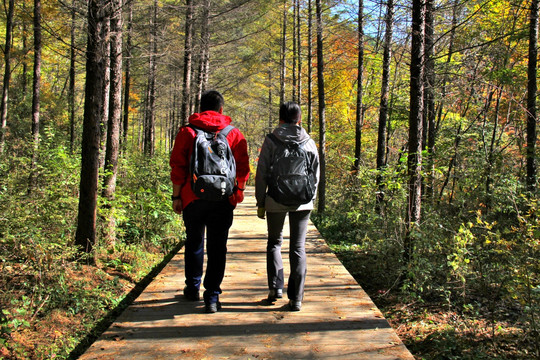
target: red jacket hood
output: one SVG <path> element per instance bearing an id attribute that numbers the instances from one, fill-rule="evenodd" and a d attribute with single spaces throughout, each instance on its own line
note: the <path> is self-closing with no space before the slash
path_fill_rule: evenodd
<path id="1" fill-rule="evenodd" d="M 220 130 L 224 128 L 231 123 L 231 117 L 227 116 L 214 111 L 206 111 L 202 113 L 196 113 L 192 114 L 189 118 L 189 123 L 193 125 L 208 131 L 214 132 Z"/>

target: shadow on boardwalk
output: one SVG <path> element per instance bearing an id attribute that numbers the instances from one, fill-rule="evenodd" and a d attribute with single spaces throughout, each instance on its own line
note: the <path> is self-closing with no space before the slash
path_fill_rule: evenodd
<path id="1" fill-rule="evenodd" d="M 308 255 L 308 269 L 305 298 L 301 312 L 288 312 L 286 296 L 272 305 L 266 299 L 266 223 L 256 217 L 253 189 L 248 187 L 245 202 L 238 207 L 229 237 L 227 267 L 221 298 L 223 309 L 215 314 L 204 314 L 203 302 L 186 302 L 180 294 L 184 284 L 182 251 L 175 256 L 145 290 L 80 358 L 87 359 L 320 359 L 414 359 L 371 300 L 331 252 L 314 227 L 310 225 L 306 247 Z M 288 263 L 284 254 L 285 272 L 288 275 Z M 282 251 L 287 255 L 288 249 L 286 240 Z"/>

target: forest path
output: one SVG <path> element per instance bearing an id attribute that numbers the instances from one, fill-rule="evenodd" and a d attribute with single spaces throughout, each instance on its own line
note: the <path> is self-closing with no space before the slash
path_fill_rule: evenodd
<path id="1" fill-rule="evenodd" d="M 253 187 L 247 187 L 245 201 L 237 207 L 229 238 L 226 276 L 222 285 L 223 293 L 220 298 L 223 308 L 216 314 L 205 314 L 203 302 L 189 302 L 183 299 L 184 272 L 183 251 L 178 252 L 145 290 L 79 359 L 89 359 L 290 359 L 414 359 L 371 300 L 330 250 L 315 227 L 310 223 L 306 244 L 308 270 L 303 304 L 301 312 L 288 312 L 286 294 L 272 306 L 265 300 L 267 295 L 265 251 L 266 247 L 266 222 L 257 218 Z M 288 255 L 288 230 L 286 225 L 283 252 L 286 278 L 289 272 Z"/>

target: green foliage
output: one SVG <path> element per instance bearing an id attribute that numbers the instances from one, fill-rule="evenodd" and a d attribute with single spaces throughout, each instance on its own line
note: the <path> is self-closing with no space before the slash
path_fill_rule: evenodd
<path id="1" fill-rule="evenodd" d="M 377 205 L 375 181 L 376 172 L 361 168 L 355 176 L 331 173 L 329 191 L 333 202 L 325 214 L 316 214 L 313 219 L 325 238 L 344 264 L 376 302 L 384 303 L 389 296 L 399 296 L 403 302 L 435 304 L 472 320 L 471 326 L 486 326 L 486 336 L 502 343 L 513 337 L 504 327 L 511 323 L 514 330 L 525 334 L 521 341 L 524 348 L 517 351 L 522 353 L 538 351 L 532 344 L 538 343 L 538 313 L 540 297 L 540 236 L 537 200 L 519 196 L 523 191 L 522 185 L 513 177 L 492 173 L 493 182 L 489 206 L 484 202 L 488 196 L 483 188 L 470 183 L 471 191 L 461 194 L 452 203 L 438 202 L 434 199 L 424 198 L 421 226 L 415 230 L 413 256 L 408 264 L 403 263 L 403 241 L 405 234 L 405 207 L 407 196 L 404 184 L 406 180 L 406 166 L 400 162 L 395 166 L 388 166 L 382 173 L 384 202 Z M 463 350 L 458 342 L 473 344 L 460 333 L 439 332 L 414 345 L 420 352 L 444 342 L 447 353 L 439 352 L 437 356 L 452 358 Z M 483 348 L 467 349 L 471 354 L 481 353 Z"/>
<path id="2" fill-rule="evenodd" d="M 135 283 L 143 278 L 184 236 L 181 220 L 170 208 L 170 185 L 167 155 L 156 155 L 152 160 L 139 155 L 124 155 L 121 160 L 116 196 L 112 201 L 99 198 L 98 231 L 100 240 L 91 255 L 97 265 L 85 265 L 87 259 L 72 247 L 77 218 L 80 155 L 70 155 L 51 126 L 44 130 L 39 150 L 36 175 L 37 185 L 28 192 L 29 156 L 6 156 L 0 162 L 0 307 L 0 355 L 15 358 L 64 358 L 107 312 L 115 308 Z M 23 145 L 15 149 L 13 142 L 10 151 L 28 155 L 30 149 Z"/>
<path id="3" fill-rule="evenodd" d="M 119 166 L 122 173 L 119 177 L 115 200 L 109 201 L 101 198 L 100 215 L 103 219 L 108 219 L 112 216 L 115 220 L 116 226 L 116 235 L 124 244 L 144 244 L 148 246 L 162 247 L 164 252 L 168 252 L 178 241 L 183 236 L 180 230 L 180 218 L 172 210 L 170 202 L 171 187 L 169 178 L 170 170 L 165 155 L 148 158 L 136 153 L 122 157 Z M 102 222 L 102 231 L 105 232 L 108 223 Z"/>

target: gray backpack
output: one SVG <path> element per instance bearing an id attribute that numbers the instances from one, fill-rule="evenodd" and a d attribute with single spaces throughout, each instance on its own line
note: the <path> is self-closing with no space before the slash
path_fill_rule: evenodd
<path id="1" fill-rule="evenodd" d="M 283 142 L 273 134 L 269 134 L 268 137 L 276 146 L 267 182 L 268 186 L 268 194 L 277 202 L 283 205 L 290 206 L 295 206 L 308 203 L 314 198 L 316 189 L 316 180 L 312 156 L 303 148 L 309 139 L 301 143 Z"/>
<path id="2" fill-rule="evenodd" d="M 190 124 L 189 126 L 196 132 L 190 165 L 192 180 L 192 189 L 197 197 L 207 200 L 214 201 L 220 201 L 226 199 L 233 194 L 233 190 L 236 183 L 236 164 L 233 156 L 232 151 L 226 138 L 229 133 L 234 127 L 229 125 L 220 131 L 214 133 L 206 131 Z"/>

